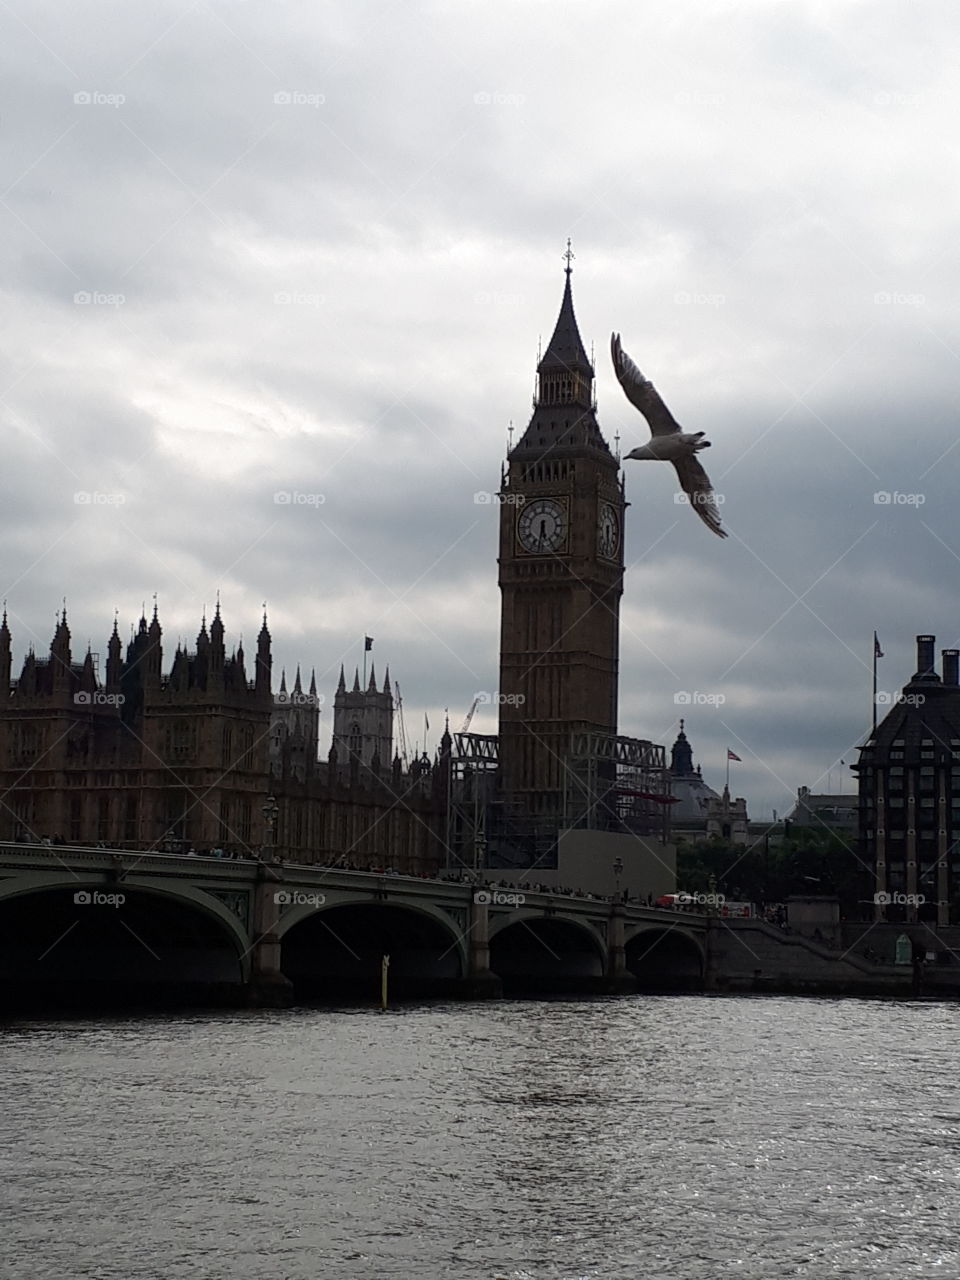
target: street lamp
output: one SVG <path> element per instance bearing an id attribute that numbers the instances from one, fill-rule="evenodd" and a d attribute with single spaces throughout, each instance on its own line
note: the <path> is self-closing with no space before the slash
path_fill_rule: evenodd
<path id="1" fill-rule="evenodd" d="M 266 830 L 266 837 L 263 847 L 262 860 L 269 863 L 274 861 L 274 854 L 275 850 L 274 841 L 275 828 L 279 814 L 279 807 L 275 797 L 270 795 L 262 807 Z"/>
<path id="2" fill-rule="evenodd" d="M 621 896 L 620 891 L 620 878 L 624 868 L 623 860 L 618 855 L 613 864 L 613 869 L 615 877 L 616 897 L 616 901 L 620 901 Z"/>

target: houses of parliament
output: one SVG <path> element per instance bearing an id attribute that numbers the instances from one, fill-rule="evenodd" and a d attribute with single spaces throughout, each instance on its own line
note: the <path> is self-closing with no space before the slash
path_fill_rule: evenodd
<path id="1" fill-rule="evenodd" d="M 319 699 L 314 678 L 304 691 L 299 670 L 289 691 L 284 678 L 274 693 L 270 634 L 265 615 L 253 655 L 228 649 L 219 604 L 211 622 L 202 621 L 193 649 L 178 645 L 167 668 L 159 613 L 141 617 L 125 650 L 115 622 L 102 672 L 94 654 L 74 655 L 65 608 L 59 616 L 47 657 L 28 652 L 13 679 L 13 638 L 5 614 L 0 631 L 0 837 L 161 850 L 212 850 L 255 857 L 268 841 L 287 860 L 380 867 L 423 874 L 440 868 L 539 867 L 562 876 L 565 855 L 573 872 L 603 851 L 605 866 L 629 862 L 639 842 L 657 841 L 654 863 L 666 866 L 671 784 L 663 746 L 618 735 L 619 605 L 623 590 L 626 495 L 619 461 L 602 434 L 596 412 L 593 365 L 586 353 L 574 315 L 569 251 L 563 295 L 553 334 L 537 365 L 537 391 L 530 423 L 502 466 L 498 563 L 501 598 L 498 735 L 444 733 L 435 757 L 401 758 L 394 745 L 394 697 L 389 678 L 348 681 L 342 669 L 333 707 L 332 745 L 325 761 L 318 752 Z"/>

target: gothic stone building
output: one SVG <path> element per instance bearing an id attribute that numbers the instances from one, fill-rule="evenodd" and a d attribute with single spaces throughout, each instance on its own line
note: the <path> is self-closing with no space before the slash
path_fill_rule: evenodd
<path id="1" fill-rule="evenodd" d="M 115 623 L 102 680 L 94 654 L 74 662 L 65 610 L 59 619 L 48 657 L 27 653 L 19 678 L 12 679 L 12 638 L 5 613 L 0 631 L 0 771 L 0 839 L 174 851 L 219 849 L 240 856 L 258 856 L 268 837 L 263 809 L 272 792 L 279 810 L 272 836 L 279 857 L 310 863 L 343 863 L 417 873 L 433 872 L 442 864 L 450 735 L 441 743 L 442 760 L 417 759 L 409 769 L 391 759 L 393 698 L 375 688 L 347 695 L 342 676 L 336 704 L 335 744 L 326 763 L 317 759 L 320 702 L 314 677 L 305 693 L 298 675 L 289 694 L 284 679 L 276 699 L 271 694 L 271 637 L 264 617 L 252 677 L 248 678 L 242 645 L 227 657 L 219 605 L 209 630 L 204 619 L 193 652 L 178 645 L 168 675 L 162 671 L 162 628 L 155 608 L 150 624 L 143 616 L 124 653 Z M 380 730 L 369 758 L 356 726 Z"/>
<path id="2" fill-rule="evenodd" d="M 82 662 L 74 662 L 66 612 L 60 617 L 47 658 L 28 652 L 18 679 L 11 681 L 12 639 L 5 614 L 0 633 L 0 723 L 0 835 L 7 840 L 54 839 L 68 843 L 116 845 L 136 849 L 225 847 L 241 853 L 260 848 L 263 838 L 261 809 L 266 791 L 270 714 L 270 635 L 264 618 L 251 679 L 247 674 L 242 646 L 227 658 L 219 606 L 208 631 L 204 619 L 193 653 L 178 645 L 169 674 L 162 672 L 162 629 L 155 609 L 150 624 L 143 616 L 124 653 L 116 623 L 109 641 L 103 680 L 89 649 Z"/>
<path id="3" fill-rule="evenodd" d="M 446 731 L 435 762 L 423 754 L 407 767 L 393 750 L 394 703 L 388 670 L 380 690 L 372 668 L 367 688 L 362 690 L 358 671 L 349 690 L 342 667 L 335 699 L 331 749 L 325 762 L 316 758 L 321 706 L 313 679 L 310 694 L 297 696 L 298 678 L 292 694 L 276 708 L 271 759 L 271 788 L 278 804 L 276 844 L 289 860 L 434 875 L 446 862 L 447 795 L 451 741 Z"/>

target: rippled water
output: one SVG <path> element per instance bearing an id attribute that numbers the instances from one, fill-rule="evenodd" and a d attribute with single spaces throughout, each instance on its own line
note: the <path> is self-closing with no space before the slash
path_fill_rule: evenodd
<path id="1" fill-rule="evenodd" d="M 549 1280 L 746 1277 L 959 1277 L 960 1131 L 956 1044 L 960 1006 L 767 998 L 640 997 L 599 1001 L 422 1006 L 388 1012 L 313 1010 L 11 1024 L 0 1030 L 0 1057 L 6 1100 L 0 1124 L 3 1227 L 0 1272 L 6 1280 L 182 1280 L 434 1280 Z"/>

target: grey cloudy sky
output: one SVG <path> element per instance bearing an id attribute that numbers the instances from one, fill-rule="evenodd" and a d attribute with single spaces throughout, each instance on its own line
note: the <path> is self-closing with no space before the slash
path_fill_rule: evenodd
<path id="1" fill-rule="evenodd" d="M 4 333 L 0 349 L 4 583 L 18 663 L 29 643 L 45 650 L 64 595 L 76 647 L 103 651 L 116 607 L 124 630 L 156 591 L 170 656 L 180 635 L 191 643 L 219 588 L 229 642 L 252 639 L 266 598 L 278 667 L 313 666 L 329 699 L 341 661 L 359 663 L 365 630 L 402 686 L 411 738 L 449 706 L 453 728 L 497 676 L 496 510 L 473 497 L 497 489 L 509 422 L 526 425 L 539 337 L 549 336 L 561 299 L 564 240 L 574 238 L 576 309 L 585 342 L 596 342 L 600 423 L 631 448 L 646 428 L 617 388 L 606 349 L 612 328 L 685 426 L 710 433 L 708 464 L 731 536 L 723 543 L 674 500 L 672 469 L 629 463 L 626 585 L 623 605 L 621 731 L 670 744 L 681 712 L 708 781 L 721 786 L 727 745 L 743 758 L 732 779 L 757 815 L 787 808 L 798 784 L 825 789 L 868 726 L 872 629 L 884 644 L 880 688 L 897 689 L 913 672 L 913 634 L 934 631 L 940 648 L 958 643 L 957 437 L 957 10 L 951 3 L 768 3 L 500 0 L 438 2 L 60 4 L 9 0 L 0 17 Z M 277 492 L 320 497 L 281 504 Z M 490 709 L 474 725 L 495 729 Z"/>

